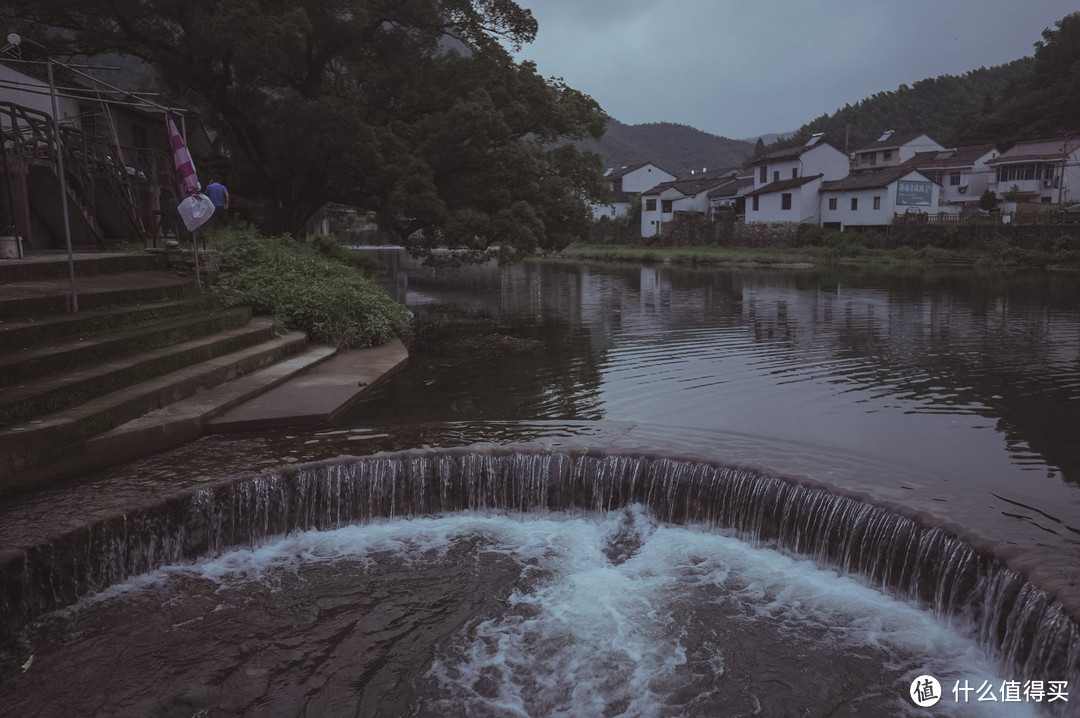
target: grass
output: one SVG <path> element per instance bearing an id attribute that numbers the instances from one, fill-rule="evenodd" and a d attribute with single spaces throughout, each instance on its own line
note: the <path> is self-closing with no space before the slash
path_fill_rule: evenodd
<path id="1" fill-rule="evenodd" d="M 406 310 L 370 279 L 360 267 L 365 265 L 315 243 L 306 244 L 289 237 L 261 237 L 252 228 L 219 230 L 212 238 L 211 247 L 219 252 L 222 273 L 221 282 L 229 305 L 251 304 L 256 312 L 273 316 L 277 328 L 305 330 L 312 339 L 338 347 L 360 347 L 381 345 L 395 336 L 407 336 L 410 326 Z"/>
<path id="2" fill-rule="evenodd" d="M 1080 250 L 1066 249 L 1047 251 L 1016 247 L 1004 242 L 993 242 L 984 250 L 958 250 L 937 248 L 928 245 L 918 249 L 906 246 L 890 249 L 866 247 L 856 239 L 813 246 L 789 247 L 728 247 L 710 246 L 688 247 L 642 247 L 622 245 L 572 245 L 551 258 L 601 262 L 660 263 L 689 266 L 754 266 L 803 267 L 834 264 L 861 264 L 883 266 L 927 266 L 956 264 L 986 267 L 1017 267 L 1080 268 Z"/>

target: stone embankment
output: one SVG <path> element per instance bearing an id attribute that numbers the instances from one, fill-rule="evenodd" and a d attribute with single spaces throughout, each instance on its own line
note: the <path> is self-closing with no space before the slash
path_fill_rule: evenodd
<path id="1" fill-rule="evenodd" d="M 78 312 L 69 312 L 71 285 L 66 255 L 53 253 L 0 262 L 0 494 L 118 462 L 197 438 L 215 418 L 221 430 L 329 420 L 408 355 L 396 340 L 385 347 L 339 355 L 323 371 L 331 376 L 314 382 L 324 387 L 318 400 L 298 401 L 298 397 L 314 393 L 297 384 L 280 401 L 266 400 L 231 422 L 218 419 L 291 380 L 313 382 L 307 373 L 338 352 L 327 346 L 310 346 L 303 331 L 276 335 L 269 318 L 253 317 L 249 307 L 226 307 L 218 294 L 198 288 L 194 274 L 171 270 L 162 254 L 78 254 L 74 261 Z"/>

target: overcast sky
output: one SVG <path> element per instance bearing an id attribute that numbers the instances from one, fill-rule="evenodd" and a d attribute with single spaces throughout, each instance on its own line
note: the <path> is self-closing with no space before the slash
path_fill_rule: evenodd
<path id="1" fill-rule="evenodd" d="M 1075 0 L 517 0 L 531 9 L 539 24 L 538 38 L 517 56 L 535 61 L 541 75 L 558 77 L 597 100 L 608 114 L 627 124 L 671 121 L 735 139 L 794 130 L 812 119 L 878 92 L 943 74 L 958 74 L 1032 55 L 1043 29 L 1080 7 Z"/>

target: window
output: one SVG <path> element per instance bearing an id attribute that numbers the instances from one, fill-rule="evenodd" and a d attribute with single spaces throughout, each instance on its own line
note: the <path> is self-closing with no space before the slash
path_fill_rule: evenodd
<path id="1" fill-rule="evenodd" d="M 759 169 L 759 183 L 767 183 L 768 171 L 767 166 L 762 165 Z"/>
<path id="2" fill-rule="evenodd" d="M 873 210 L 881 210 L 881 196 L 873 196 Z"/>
<path id="3" fill-rule="evenodd" d="M 792 179 L 797 179 L 798 177 L 798 168 L 796 167 L 792 169 Z"/>
<path id="4" fill-rule="evenodd" d="M 83 132 L 90 135 L 97 135 L 99 131 L 99 115 L 96 104 L 79 103 L 79 109 L 80 127 Z"/>
<path id="5" fill-rule="evenodd" d="M 857 211 L 858 207 L 858 198 L 857 198 L 852 197 L 850 202 L 850 206 L 852 211 Z"/>
<path id="6" fill-rule="evenodd" d="M 673 200 L 661 200 L 661 209 L 662 213 L 671 213 L 673 209 Z"/>
<path id="7" fill-rule="evenodd" d="M 759 211 L 759 196 L 755 195 L 752 199 L 752 211 Z"/>
<path id="8" fill-rule="evenodd" d="M 781 193 L 781 210 L 790 210 L 792 206 L 792 197 L 791 193 Z"/>
<path id="9" fill-rule="evenodd" d="M 833 198 L 829 198 L 828 203 L 828 209 L 833 211 L 837 210 L 837 206 L 838 200 L 834 196 Z"/>
<path id="10" fill-rule="evenodd" d="M 883 161 L 886 162 L 890 161 L 892 158 L 892 150 L 884 150 L 882 154 L 883 154 Z"/>
<path id="11" fill-rule="evenodd" d="M 1026 164 L 1016 164 L 999 167 L 997 171 L 997 176 L 998 182 L 1022 180 L 1027 180 L 1038 179 L 1038 166 L 1034 163 L 1028 163 Z"/>
<path id="12" fill-rule="evenodd" d="M 876 165 L 876 152 L 870 152 L 865 155 L 866 159 L 866 163 L 870 165 Z"/>
<path id="13" fill-rule="evenodd" d="M 773 180 L 774 182 L 779 181 L 780 177 L 780 173 L 777 169 L 773 174 Z"/>
<path id="14" fill-rule="evenodd" d="M 656 211 L 656 199 L 645 199 L 645 211 Z"/>
<path id="15" fill-rule="evenodd" d="M 951 186 L 959 186 L 961 181 L 961 175 L 958 171 L 953 173 L 950 173 L 949 180 Z"/>
<path id="16" fill-rule="evenodd" d="M 612 181 L 612 191 L 615 193 L 621 193 L 623 190 L 623 178 L 619 178 Z"/>
<path id="17" fill-rule="evenodd" d="M 146 127 L 139 125 L 132 125 L 132 135 L 134 147 L 136 148 L 136 155 L 137 161 L 141 168 L 150 165 L 150 155 L 146 148 L 148 147 L 148 133 Z"/>

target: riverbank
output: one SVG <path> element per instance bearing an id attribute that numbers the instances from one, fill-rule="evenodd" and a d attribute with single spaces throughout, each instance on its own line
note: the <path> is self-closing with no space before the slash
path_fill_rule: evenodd
<path id="1" fill-rule="evenodd" d="M 944 249 L 930 246 L 914 249 L 910 247 L 884 248 L 868 247 L 857 239 L 820 246 L 775 247 L 705 246 L 683 247 L 662 247 L 582 244 L 572 245 L 551 257 L 579 261 L 622 262 L 695 266 L 766 266 L 790 268 L 804 268 L 833 264 L 853 264 L 895 266 L 973 266 L 987 268 L 1013 268 L 1080 269 L 1080 249 L 1065 247 L 1050 249 L 1027 248 L 1003 242 L 992 243 L 984 249 Z"/>

